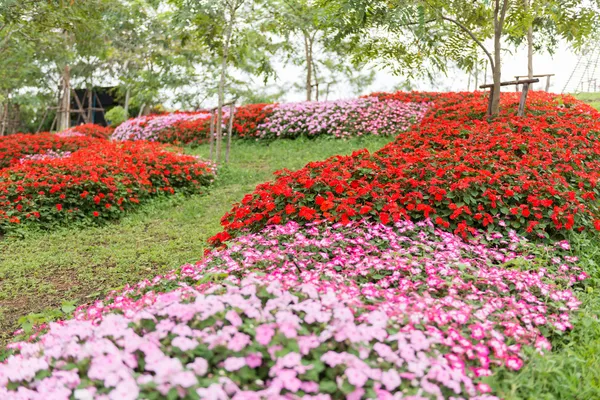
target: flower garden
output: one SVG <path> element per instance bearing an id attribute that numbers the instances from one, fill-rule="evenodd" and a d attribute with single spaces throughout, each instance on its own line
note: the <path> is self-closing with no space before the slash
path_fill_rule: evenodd
<path id="1" fill-rule="evenodd" d="M 170 152 L 162 145 L 145 141 L 123 143 L 109 140 L 102 129 L 83 125 L 82 133 L 75 130 L 60 134 L 12 135 L 0 142 L 0 233 L 13 231 L 25 225 L 47 228 L 79 222 L 116 219 L 129 209 L 134 208 L 150 198 L 167 194 L 197 192 L 210 185 L 215 176 L 215 168 L 208 162 L 203 162 L 192 156 Z"/>
<path id="2" fill-rule="evenodd" d="M 600 231 L 600 212 L 597 207 L 600 143 L 599 112 L 573 98 L 531 92 L 526 118 L 513 116 L 519 100 L 513 93 L 502 94 L 503 115 L 488 121 L 485 116 L 486 99 L 483 93 L 399 93 L 380 93 L 352 101 L 247 106 L 236 109 L 234 128 L 238 138 L 268 139 L 328 136 L 394 135 L 395 140 L 374 153 L 364 150 L 311 163 L 296 171 L 284 170 L 242 198 L 221 220 L 223 231 L 209 239 L 213 245 L 198 262 L 110 292 L 107 296 L 76 309 L 73 318 L 35 327 L 34 334 L 20 331 L 0 369 L 0 399 L 135 399 L 139 398 L 266 399 L 502 399 L 495 376 L 517 375 L 536 357 L 551 356 L 569 335 L 577 334 L 581 301 L 597 281 L 573 252 L 569 238 Z M 92 133 L 58 138 L 51 134 L 16 138 L 19 147 L 7 145 L 0 175 L 0 204 L 8 224 L 31 220 L 51 226 L 57 218 L 72 220 L 121 213 L 156 194 L 195 191 L 214 180 L 214 167 L 191 156 L 171 152 L 157 142 L 197 144 L 205 140 L 209 121 L 205 113 L 184 113 L 130 120 L 115 131 L 111 142 Z"/>

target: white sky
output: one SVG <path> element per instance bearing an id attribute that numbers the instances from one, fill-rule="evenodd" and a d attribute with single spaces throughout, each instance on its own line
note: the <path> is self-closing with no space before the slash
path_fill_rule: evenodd
<path id="1" fill-rule="evenodd" d="M 568 46 L 563 44 L 557 50 L 553 56 L 541 53 L 534 54 L 534 74 L 556 74 L 551 80 L 550 92 L 561 93 L 576 65 L 579 58 Z M 468 76 L 460 70 L 449 72 L 447 77 L 441 76 L 438 83 L 433 85 L 425 79 L 418 81 L 413 81 L 414 90 L 451 91 L 467 91 Z M 525 47 L 511 53 L 507 52 L 503 53 L 503 81 L 514 80 L 514 75 L 527 75 L 527 53 Z M 404 80 L 403 78 L 384 71 L 378 71 L 375 82 L 363 94 L 378 91 L 391 91 L 397 85 L 401 84 Z M 299 67 L 286 67 L 278 70 L 279 78 L 278 84 L 286 86 L 296 82 L 302 82 L 304 78 L 304 70 Z M 338 87 L 335 92 L 330 94 L 329 99 L 346 98 L 355 96 L 349 87 Z M 304 99 L 303 91 L 285 93 L 284 101 L 300 101 Z M 543 77 L 537 87 L 538 90 L 544 90 L 546 82 Z M 488 68 L 486 83 L 491 83 L 491 72 Z M 573 87 L 573 82 L 580 80 L 577 74 L 568 86 Z M 483 70 L 479 79 L 479 84 L 483 83 Z M 472 77 L 470 90 L 474 90 L 474 81 Z M 510 86 L 504 90 L 514 90 L 514 86 Z M 598 82 L 600 87 L 600 78 Z"/>

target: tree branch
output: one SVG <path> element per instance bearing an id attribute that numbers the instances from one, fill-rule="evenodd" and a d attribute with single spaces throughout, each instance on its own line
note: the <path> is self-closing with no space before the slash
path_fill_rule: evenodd
<path id="1" fill-rule="evenodd" d="M 452 18 L 444 16 L 441 16 L 442 19 L 453 23 L 460 27 L 463 31 L 469 35 L 485 53 L 487 56 L 490 62 L 491 67 L 494 68 L 494 61 L 492 56 L 490 53 L 476 36 L 464 25 L 458 21 Z"/>

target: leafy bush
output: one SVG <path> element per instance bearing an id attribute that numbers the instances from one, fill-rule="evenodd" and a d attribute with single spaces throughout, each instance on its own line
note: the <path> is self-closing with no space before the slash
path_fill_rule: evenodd
<path id="1" fill-rule="evenodd" d="M 121 106 L 114 107 L 105 114 L 105 119 L 109 122 L 111 126 L 115 128 L 117 127 L 128 119 L 128 115 L 126 110 Z"/>
<path id="2" fill-rule="evenodd" d="M 315 398 L 387 398 L 400 394 L 416 399 L 449 398 L 496 399 L 483 379 L 495 370 L 520 370 L 525 349 L 549 350 L 548 336 L 570 328 L 569 314 L 579 303 L 568 288 L 586 278 L 570 259 L 560 254 L 569 244 L 561 242 L 557 248 L 538 248 L 515 235 L 494 234 L 484 239 L 504 246 L 496 249 L 480 242 L 468 243 L 451 234 L 432 229 L 432 224 L 401 222 L 390 228 L 379 224 L 356 223 L 350 226 L 320 224 L 302 228 L 294 223 L 269 228 L 260 234 L 241 237 L 226 250 L 213 250 L 203 262 L 113 293 L 103 300 L 75 311 L 76 320 L 54 323 L 34 341 L 13 344 L 16 353 L 0 365 L 0 394 L 6 397 L 16 393 L 86 397 L 102 393 L 119 399 L 170 397 L 259 399 L 268 396 Z M 520 256 L 522 250 L 539 252 L 540 258 Z"/>
<path id="3" fill-rule="evenodd" d="M 433 96 L 435 105 L 429 116 L 411 130 L 398 136 L 395 142 L 372 154 L 365 151 L 310 164 L 298 171 L 282 171 L 275 181 L 259 185 L 253 194 L 248 195 L 221 220 L 226 231 L 212 238 L 216 242 L 240 234 L 247 229 L 258 231 L 267 224 L 277 224 L 292 220 L 308 222 L 323 219 L 346 223 L 353 219 L 368 219 L 389 223 L 404 219 L 422 220 L 430 217 L 436 225 L 465 236 L 479 229 L 503 231 L 506 224 L 523 235 L 532 237 L 556 235 L 569 230 L 600 229 L 600 215 L 597 204 L 600 163 L 598 156 L 600 152 L 600 113 L 570 97 L 559 99 L 542 91 L 530 94 L 527 118 L 516 118 L 513 113 L 518 103 L 518 96 L 512 93 L 502 93 L 504 115 L 489 121 L 484 119 L 486 103 L 482 93 L 447 93 Z"/>
<path id="4" fill-rule="evenodd" d="M 168 152 L 162 145 L 143 142 L 117 143 L 98 139 L 94 144 L 73 152 L 69 157 L 26 160 L 0 171 L 0 231 L 8 231 L 24 224 L 31 224 L 45 228 L 74 221 L 91 221 L 119 218 L 124 212 L 151 197 L 179 192 L 197 192 L 214 180 L 214 169 L 209 163 L 199 161 L 196 157 Z"/>

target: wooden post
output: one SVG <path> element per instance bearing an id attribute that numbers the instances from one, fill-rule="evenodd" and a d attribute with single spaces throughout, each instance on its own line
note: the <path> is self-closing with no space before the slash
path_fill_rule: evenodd
<path id="1" fill-rule="evenodd" d="M 523 86 L 522 94 L 520 100 L 517 116 L 523 116 L 524 114 L 524 110 L 526 102 L 526 100 L 529 89 L 530 84 L 528 83 L 524 83 Z"/>
<path id="2" fill-rule="evenodd" d="M 493 86 L 491 87 L 490 88 L 489 99 L 488 103 L 488 107 L 486 115 L 488 117 L 492 115 L 492 107 L 494 90 Z"/>
<path id="3" fill-rule="evenodd" d="M 210 159 L 212 162 L 213 158 L 214 140 L 214 136 L 215 120 L 214 122 L 215 116 L 215 110 L 213 109 L 209 111 L 211 112 L 210 121 L 209 139 L 210 155 Z"/>
<path id="4" fill-rule="evenodd" d="M 551 76 L 552 75 L 548 75 L 547 78 L 546 82 L 546 86 L 545 91 L 548 92 L 549 92 Z"/>
<path id="5" fill-rule="evenodd" d="M 92 120 L 93 114 L 93 106 L 94 108 L 93 101 L 93 89 L 88 89 L 88 108 L 89 106 L 87 117 L 87 123 L 91 123 L 94 121 Z"/>
<path id="6" fill-rule="evenodd" d="M 226 153 L 225 162 L 228 163 L 229 161 L 230 152 L 232 135 L 232 130 L 233 122 L 235 114 L 235 101 L 232 101 L 230 105 L 230 111 L 228 125 L 228 137 L 226 149 Z"/>

